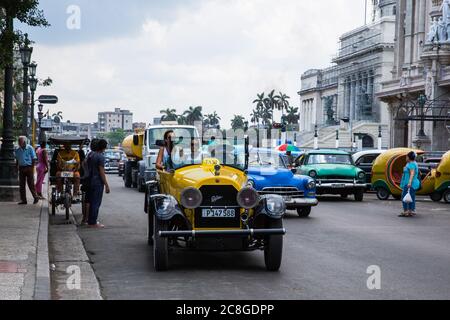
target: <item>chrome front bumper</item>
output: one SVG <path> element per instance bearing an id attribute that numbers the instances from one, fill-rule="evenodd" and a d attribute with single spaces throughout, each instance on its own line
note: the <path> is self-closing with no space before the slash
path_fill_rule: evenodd
<path id="1" fill-rule="evenodd" d="M 334 188 L 338 189 L 349 188 L 366 188 L 368 184 L 364 183 L 323 183 L 317 182 L 316 188 Z"/>
<path id="2" fill-rule="evenodd" d="M 257 229 L 235 230 L 200 230 L 178 231 L 159 231 L 158 235 L 163 238 L 172 237 L 193 237 L 191 238 L 202 237 L 210 238 L 219 237 L 247 237 L 277 235 L 286 235 L 286 229 L 282 228 L 277 229 Z"/>
<path id="3" fill-rule="evenodd" d="M 314 198 L 315 199 L 307 198 L 295 198 L 283 197 L 286 205 L 288 207 L 304 207 L 317 206 L 318 204 L 318 199 Z"/>

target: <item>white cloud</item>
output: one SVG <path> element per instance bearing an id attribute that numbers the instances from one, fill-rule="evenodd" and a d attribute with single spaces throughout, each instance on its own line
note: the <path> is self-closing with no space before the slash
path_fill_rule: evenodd
<path id="1" fill-rule="evenodd" d="M 135 121 L 149 122 L 162 108 L 173 107 L 180 111 L 190 105 L 203 105 L 206 112 L 218 111 L 227 126 L 233 114 L 242 114 L 246 116 L 251 112 L 252 102 L 256 93 L 274 88 L 290 94 L 292 105 L 299 105 L 297 93 L 300 86 L 300 74 L 308 69 L 327 66 L 336 50 L 339 35 L 363 23 L 364 2 L 360 0 L 316 0 L 312 1 L 296 0 L 208 0 L 199 2 L 194 6 L 179 6 L 173 8 L 175 18 L 170 21 L 161 21 L 149 14 L 150 18 L 142 24 L 141 32 L 135 36 L 103 39 L 99 42 L 65 46 L 61 47 L 36 45 L 35 55 L 41 75 L 53 77 L 54 86 L 45 92 L 58 94 L 61 102 L 59 108 L 65 113 L 65 118 L 74 121 L 96 121 L 97 112 L 111 109 L 115 107 L 130 108 L 135 114 Z"/>

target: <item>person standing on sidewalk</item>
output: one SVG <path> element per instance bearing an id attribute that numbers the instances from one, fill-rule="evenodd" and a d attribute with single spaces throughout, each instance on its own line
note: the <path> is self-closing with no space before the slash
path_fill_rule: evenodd
<path id="1" fill-rule="evenodd" d="M 35 188 L 38 195 L 41 199 L 45 199 L 42 193 L 42 186 L 44 182 L 46 174 L 48 173 L 48 153 L 46 149 L 46 144 L 45 140 L 40 142 L 40 146 L 36 151 L 38 162 L 36 169 L 37 169 L 37 179 Z"/>
<path id="2" fill-rule="evenodd" d="M 403 190 L 402 195 L 403 208 L 404 210 L 400 217 L 411 217 L 415 215 L 416 205 L 416 191 L 420 189 L 419 168 L 416 159 L 417 156 L 415 152 L 411 151 L 406 157 L 407 165 L 405 166 L 400 186 Z M 411 195 L 412 202 L 406 203 L 404 200 L 409 191 L 410 197 Z"/>
<path id="3" fill-rule="evenodd" d="M 40 199 L 35 189 L 34 176 L 34 171 L 35 165 L 37 158 L 35 151 L 32 146 L 27 144 L 27 137 L 21 136 L 18 141 L 19 147 L 15 151 L 15 155 L 18 169 L 19 173 L 19 177 L 20 191 L 21 201 L 19 205 L 27 205 L 26 188 L 26 184 L 28 184 L 28 187 L 34 199 L 33 204 L 37 204 Z"/>
<path id="4" fill-rule="evenodd" d="M 90 172 L 90 187 L 88 193 L 89 203 L 90 201 L 89 210 L 88 225 L 92 228 L 104 228 L 105 226 L 99 223 L 98 220 L 99 211 L 102 201 L 103 196 L 103 192 L 110 193 L 110 189 L 107 181 L 104 167 L 105 165 L 105 158 L 103 154 L 107 147 L 107 142 L 103 138 L 97 142 L 97 150 L 92 152 L 88 158 L 88 165 Z"/>

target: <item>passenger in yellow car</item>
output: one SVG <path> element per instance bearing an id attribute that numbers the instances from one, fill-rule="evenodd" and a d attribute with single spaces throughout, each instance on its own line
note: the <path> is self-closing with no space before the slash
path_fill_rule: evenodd
<path id="1" fill-rule="evenodd" d="M 73 194 L 75 199 L 79 195 L 80 183 L 80 172 L 79 174 L 80 166 L 80 160 L 79 153 L 71 148 L 71 144 L 65 144 L 63 150 L 58 151 L 57 164 L 58 169 L 56 174 L 57 180 L 57 191 L 61 192 L 63 188 L 62 183 L 63 185 L 63 180 L 61 177 L 62 171 L 67 171 L 74 172 L 73 182 L 74 186 Z"/>

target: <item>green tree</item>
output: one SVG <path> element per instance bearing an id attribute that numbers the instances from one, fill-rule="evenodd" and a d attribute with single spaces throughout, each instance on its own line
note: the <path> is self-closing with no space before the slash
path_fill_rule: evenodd
<path id="1" fill-rule="evenodd" d="M 194 125 L 194 123 L 198 121 L 202 121 L 203 119 L 202 107 L 200 106 L 194 107 L 190 106 L 188 110 L 187 110 L 182 114 L 184 115 L 186 119 L 186 123 L 189 125 Z"/>
<path id="2" fill-rule="evenodd" d="M 280 94 L 275 97 L 276 101 L 277 99 L 276 109 L 282 112 L 282 120 L 284 117 L 284 112 L 287 111 L 290 106 L 290 102 L 289 101 L 290 97 L 285 94 L 281 92 L 278 93 Z"/>
<path id="3" fill-rule="evenodd" d="M 187 120 L 185 116 L 183 115 L 177 115 L 177 120 L 179 125 L 187 125 Z"/>
<path id="4" fill-rule="evenodd" d="M 117 129 L 113 131 L 105 134 L 105 137 L 111 147 L 115 147 L 119 145 L 124 140 L 127 135 L 127 133 L 122 129 Z"/>
<path id="5" fill-rule="evenodd" d="M 214 126 L 218 128 L 220 128 L 220 123 L 221 117 L 214 111 L 213 113 L 205 115 L 204 124 L 207 125 Z"/>
<path id="6" fill-rule="evenodd" d="M 299 108 L 298 108 L 290 106 L 287 108 L 286 115 L 284 115 L 284 121 L 291 125 L 294 124 L 298 124 L 299 118 Z"/>
<path id="7" fill-rule="evenodd" d="M 275 95 L 275 90 L 272 90 L 268 95 L 266 99 L 265 100 L 265 109 L 269 109 L 271 112 L 271 119 L 273 123 L 273 117 L 274 111 L 278 103 L 277 97 Z"/>
<path id="8" fill-rule="evenodd" d="M 244 129 L 245 125 L 245 119 L 243 116 L 239 115 L 234 115 L 234 117 L 231 121 L 231 126 L 233 130 Z"/>
<path id="9" fill-rule="evenodd" d="M 164 115 L 162 116 L 161 120 L 164 121 L 177 121 L 178 117 L 176 111 L 176 109 L 166 108 L 168 109 L 162 110 L 159 112 Z"/>

